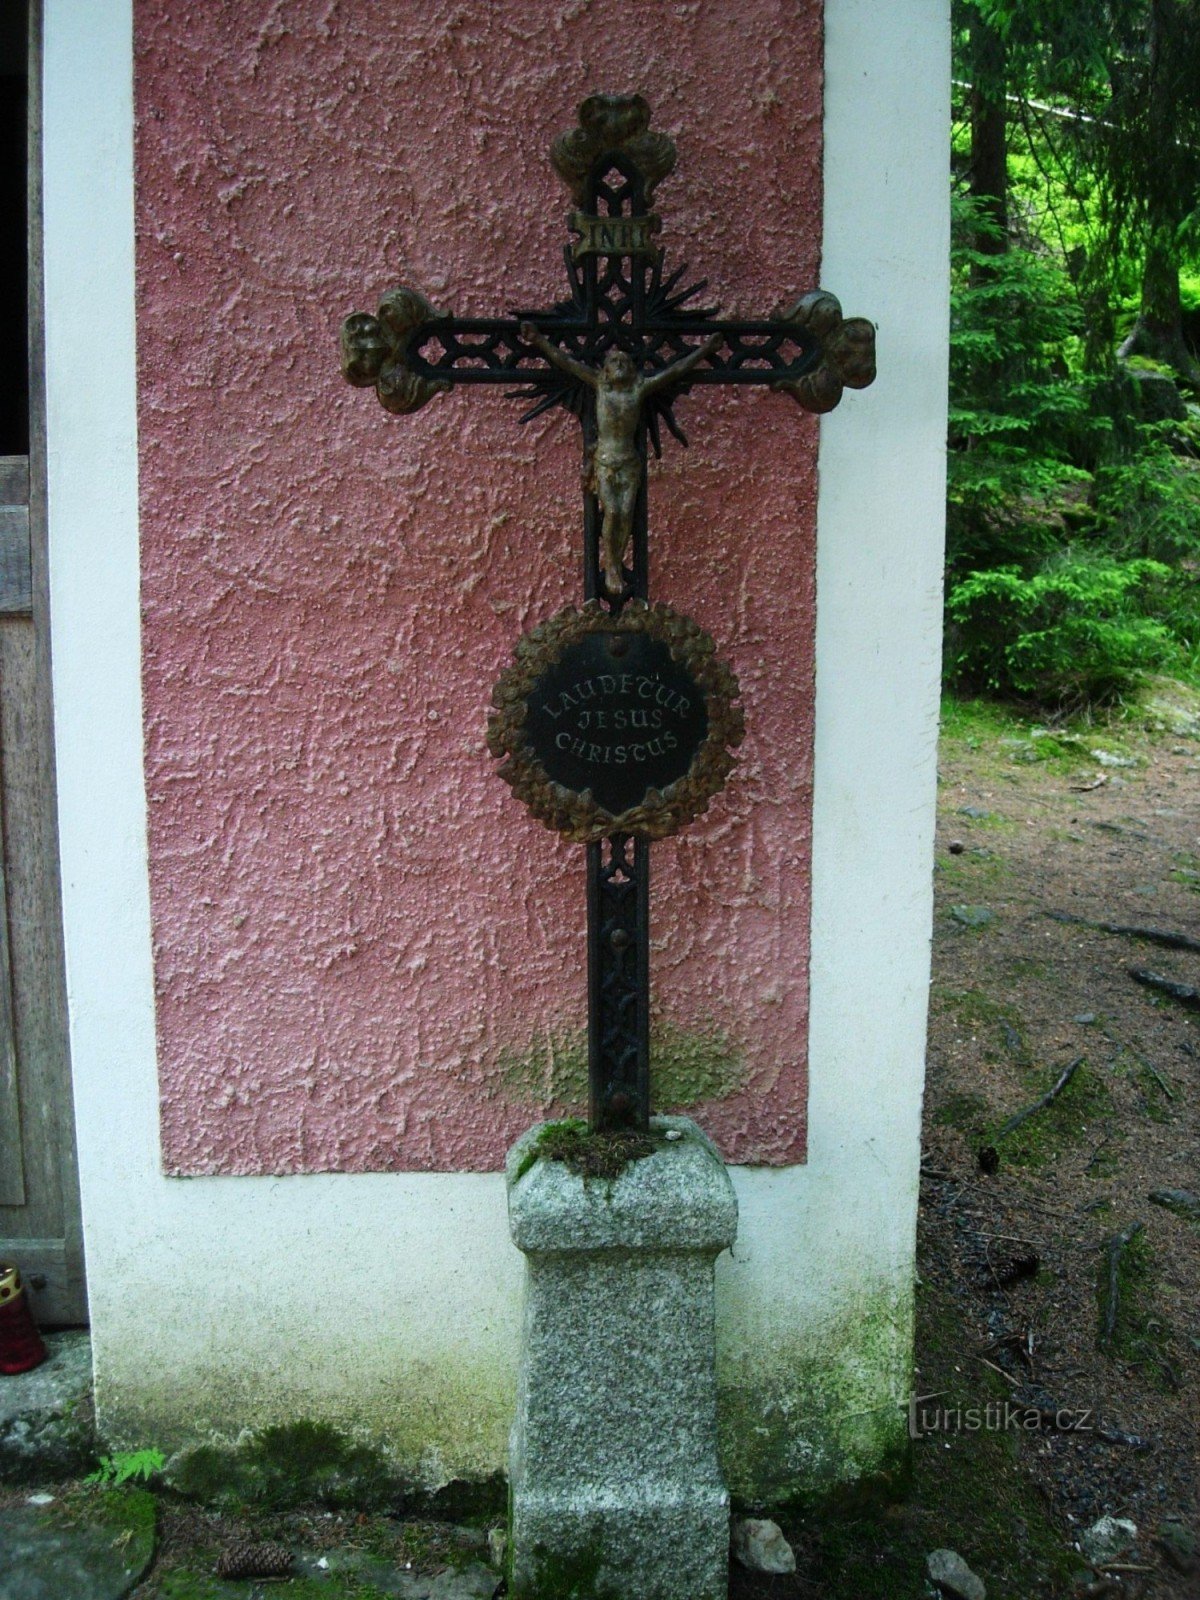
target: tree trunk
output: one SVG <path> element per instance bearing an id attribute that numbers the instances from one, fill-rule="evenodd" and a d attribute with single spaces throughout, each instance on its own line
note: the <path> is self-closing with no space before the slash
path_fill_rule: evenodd
<path id="1" fill-rule="evenodd" d="M 1144 356 L 1170 367 L 1192 384 L 1200 387 L 1200 365 L 1189 349 L 1183 336 L 1178 260 L 1174 249 L 1173 230 L 1161 225 L 1147 240 L 1139 315 L 1131 332 L 1120 346 L 1118 354 L 1123 359 L 1136 355 Z"/>
<path id="2" fill-rule="evenodd" d="M 1007 250 L 1007 169 L 1006 46 L 1000 31 L 974 10 L 969 20 L 969 43 L 971 67 L 970 117 L 971 123 L 970 192 L 977 203 L 979 215 L 988 225 L 977 233 L 974 245 L 980 253 L 998 255 Z"/>
<path id="3" fill-rule="evenodd" d="M 1176 234 L 1188 204 L 1188 194 L 1170 180 L 1176 164 L 1164 159 L 1161 172 L 1153 174 L 1146 192 L 1146 233 L 1140 310 L 1135 325 L 1117 353 L 1121 358 L 1140 354 L 1169 366 L 1194 385 L 1200 386 L 1200 365 L 1188 349 L 1183 336 Z M 1150 0 L 1147 35 L 1148 68 L 1146 113 L 1149 148 L 1166 156 L 1176 141 L 1176 101 L 1183 64 L 1179 54 L 1194 48 L 1194 26 L 1188 27 L 1186 11 L 1176 0 Z"/>

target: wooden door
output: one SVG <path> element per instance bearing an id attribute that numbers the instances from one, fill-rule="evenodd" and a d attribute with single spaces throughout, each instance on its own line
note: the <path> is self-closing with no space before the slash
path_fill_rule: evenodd
<path id="1" fill-rule="evenodd" d="M 0 1259 L 16 1261 L 27 1283 L 36 1317 L 43 1326 L 85 1322 L 86 1310 L 66 1011 L 54 777 L 46 541 L 41 353 L 39 33 L 35 6 L 31 22 L 14 5 L 0 10 Z"/>

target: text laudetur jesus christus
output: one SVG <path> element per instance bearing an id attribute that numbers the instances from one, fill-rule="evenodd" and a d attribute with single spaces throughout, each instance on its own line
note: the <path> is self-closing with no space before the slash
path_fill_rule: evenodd
<path id="1" fill-rule="evenodd" d="M 684 720 L 691 709 L 691 700 L 651 676 L 642 674 L 601 674 L 581 680 L 558 692 L 553 704 L 547 702 L 539 708 L 553 723 L 565 717 L 568 721 L 555 735 L 556 748 L 586 762 L 621 765 L 643 761 L 677 747 L 677 735 L 663 723 L 668 715 Z M 638 744 L 594 744 L 577 736 L 585 732 L 615 733 L 641 730 L 662 730 L 659 736 Z M 633 700 L 633 705 L 612 704 L 612 700 Z M 609 700 L 607 705 L 594 704 L 598 700 Z"/>

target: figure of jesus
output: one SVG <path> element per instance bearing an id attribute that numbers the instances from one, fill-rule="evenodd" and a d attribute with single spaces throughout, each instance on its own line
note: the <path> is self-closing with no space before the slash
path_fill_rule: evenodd
<path id="1" fill-rule="evenodd" d="M 603 514 L 601 556 L 605 590 L 610 597 L 617 598 L 625 591 L 623 564 L 632 530 L 632 523 L 643 467 L 638 447 L 638 430 L 645 398 L 680 380 L 720 346 L 722 335 L 713 333 L 703 344 L 648 377 L 640 377 L 630 354 L 618 348 L 611 349 L 598 369 L 579 362 L 554 344 L 529 321 L 520 325 L 521 340 L 537 349 L 548 361 L 595 391 L 596 439 L 585 464 L 584 488 L 597 496 Z"/>

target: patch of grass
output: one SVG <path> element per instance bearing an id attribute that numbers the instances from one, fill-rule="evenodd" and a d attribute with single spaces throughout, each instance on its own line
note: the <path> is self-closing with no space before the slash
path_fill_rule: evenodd
<path id="1" fill-rule="evenodd" d="M 944 812 L 944 816 L 958 828 L 968 833 L 979 831 L 1003 833 L 1016 832 L 1017 823 L 1007 815 L 984 806 L 962 805 Z"/>
<path id="2" fill-rule="evenodd" d="M 970 891 L 999 881 L 1012 873 L 1009 865 L 992 851 L 985 848 L 974 848 L 957 855 L 938 856 L 935 865 L 935 870 L 939 878 L 950 888 Z"/>
<path id="3" fill-rule="evenodd" d="M 953 1127 L 968 1133 L 979 1134 L 987 1124 L 989 1113 L 988 1103 L 980 1094 L 960 1093 L 948 1097 L 933 1113 L 933 1122 L 938 1125 Z"/>
<path id="4" fill-rule="evenodd" d="M 963 697 L 947 693 L 941 697 L 941 740 L 950 744 L 960 743 L 972 751 L 989 748 L 1004 736 L 1024 731 L 1025 724 L 1014 710 L 997 701 L 973 697 Z"/>
<path id="5" fill-rule="evenodd" d="M 1172 1351 L 1173 1339 L 1172 1331 L 1157 1309 L 1156 1281 L 1157 1275 L 1152 1246 L 1147 1233 L 1143 1228 L 1121 1252 L 1117 1277 L 1117 1313 L 1114 1334 L 1107 1353 L 1115 1359 L 1136 1368 L 1162 1392 L 1172 1392 L 1179 1387 Z M 1097 1282 L 1098 1344 L 1109 1307 L 1109 1272 L 1107 1254 L 1102 1252 Z"/>
<path id="6" fill-rule="evenodd" d="M 1008 973 L 1015 979 L 1024 981 L 1045 979 L 1049 977 L 1051 970 L 1049 963 L 1041 958 L 1025 956 L 1014 956 L 1006 964 Z"/>
<path id="7" fill-rule="evenodd" d="M 1085 1061 L 1055 1100 L 1035 1113 L 1011 1133 L 1000 1137 L 999 1130 L 1006 1118 L 1000 1118 L 985 1142 L 996 1145 L 1002 1160 L 1016 1167 L 1041 1167 L 1055 1160 L 1068 1148 L 1078 1150 L 1086 1148 L 1088 1138 L 1097 1133 L 1112 1102 L 1107 1086 Z M 1030 1101 L 1053 1086 L 1062 1069 L 1056 1067 L 1038 1075 L 1038 1081 L 1031 1085 Z"/>
<path id="8" fill-rule="evenodd" d="M 1095 764 L 1087 743 L 1074 735 L 1063 732 L 1055 733 L 1042 729 L 1032 729 L 1028 738 L 1010 746 L 1009 760 L 1020 765 L 1037 765 L 1051 772 L 1070 774 Z"/>
<path id="9" fill-rule="evenodd" d="M 1028 1065 L 1029 1055 L 1024 1037 L 1025 1023 L 1019 1010 L 1009 1002 L 998 1000 L 979 989 L 950 990 L 935 988 L 932 1001 L 939 1011 L 953 1015 L 960 1027 L 985 1040 L 985 1059 L 1009 1058 L 1021 1065 Z"/>
<path id="10" fill-rule="evenodd" d="M 1122 1048 L 1121 1056 L 1126 1061 L 1125 1074 L 1138 1091 L 1139 1109 L 1151 1120 L 1160 1124 L 1174 1122 L 1174 1113 L 1170 1095 L 1163 1075 L 1152 1068 L 1149 1062 L 1135 1052 Z"/>

